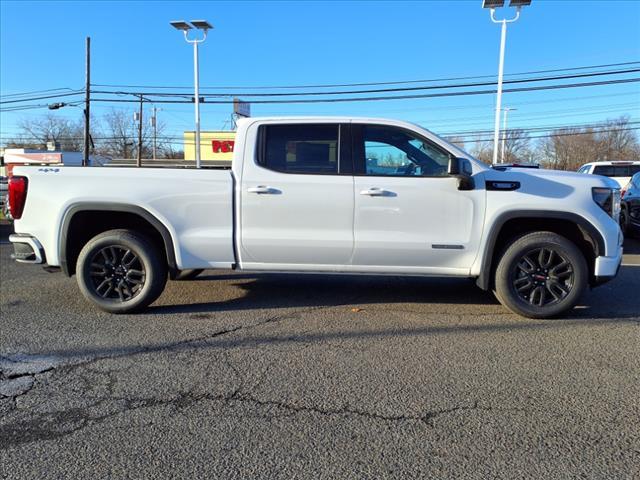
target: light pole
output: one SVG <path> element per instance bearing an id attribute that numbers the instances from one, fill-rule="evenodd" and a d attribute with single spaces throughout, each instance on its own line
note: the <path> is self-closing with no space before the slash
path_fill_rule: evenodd
<path id="1" fill-rule="evenodd" d="M 517 7 L 515 18 L 498 20 L 495 17 L 495 9 L 504 6 L 505 0 L 483 0 L 483 8 L 490 8 L 491 16 L 492 23 L 501 23 L 501 38 L 499 60 L 498 80 L 494 127 L 494 135 L 493 164 L 497 163 L 501 105 L 505 47 L 506 39 L 506 32 L 507 24 L 517 21 L 520 15 L 520 11 L 523 6 L 530 5 L 531 0 L 510 0 L 509 7 Z"/>
<path id="2" fill-rule="evenodd" d="M 153 160 L 155 161 L 157 158 L 157 113 L 159 109 L 154 105 L 153 108 L 153 113 L 151 119 L 151 123 L 153 130 Z"/>
<path id="3" fill-rule="evenodd" d="M 518 110 L 515 108 L 506 107 L 502 109 L 504 113 L 503 116 L 502 138 L 501 157 L 501 163 L 504 163 L 505 151 L 505 147 L 507 132 L 507 120 L 508 112 Z"/>
<path id="4" fill-rule="evenodd" d="M 170 24 L 175 28 L 183 32 L 185 40 L 189 43 L 193 44 L 194 52 L 194 79 L 195 101 L 195 146 L 196 168 L 201 168 L 200 149 L 200 114 L 199 105 L 200 101 L 199 94 L 199 71 L 198 48 L 198 44 L 203 43 L 206 39 L 208 30 L 214 27 L 204 20 L 193 20 L 190 22 L 182 21 L 171 21 Z M 187 32 L 193 28 L 203 31 L 203 36 L 199 39 L 194 39 L 190 40 Z"/>

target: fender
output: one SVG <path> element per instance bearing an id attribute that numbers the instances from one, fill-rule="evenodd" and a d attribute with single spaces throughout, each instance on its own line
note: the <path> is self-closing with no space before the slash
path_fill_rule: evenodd
<path id="1" fill-rule="evenodd" d="M 170 277 L 173 278 L 178 271 L 173 240 L 167 227 L 150 212 L 141 207 L 133 205 L 108 202 L 82 202 L 74 204 L 68 208 L 64 214 L 60 231 L 59 250 L 59 260 L 61 268 L 65 275 L 70 276 L 70 270 L 67 261 L 66 255 L 68 231 L 71 220 L 75 214 L 84 211 L 100 211 L 123 212 L 135 214 L 143 218 L 151 224 L 161 235 L 165 248 Z"/>
<path id="2" fill-rule="evenodd" d="M 498 236 L 504 225 L 507 221 L 518 218 L 526 219 L 528 218 L 557 219 L 566 220 L 577 225 L 589 235 L 593 241 L 596 249 L 596 256 L 603 255 L 605 251 L 605 239 L 593 224 L 583 217 L 577 214 L 569 212 L 551 211 L 521 210 L 516 210 L 503 213 L 498 216 L 493 223 L 491 229 L 488 234 L 483 253 L 483 258 L 480 273 L 476 281 L 477 286 L 484 290 L 488 290 L 490 286 L 491 273 L 491 268 L 493 264 L 495 246 Z"/>

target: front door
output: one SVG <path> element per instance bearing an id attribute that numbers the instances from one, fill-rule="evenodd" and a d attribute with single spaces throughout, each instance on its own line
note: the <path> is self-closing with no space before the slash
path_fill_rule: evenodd
<path id="1" fill-rule="evenodd" d="M 468 273 L 477 253 L 483 224 L 485 191 L 476 189 L 468 191 L 458 190 L 458 180 L 448 175 L 447 168 L 451 154 L 435 143 L 419 136 L 415 133 L 398 127 L 383 125 L 354 125 L 352 126 L 355 167 L 354 188 L 355 207 L 354 222 L 355 249 L 352 262 L 355 270 L 463 275 Z"/>
<path id="2" fill-rule="evenodd" d="M 348 139 L 349 126 L 336 124 L 296 124 L 263 124 L 258 134 L 258 151 L 254 158 L 245 158 L 241 186 L 241 260 L 244 269 L 295 270 L 337 270 L 349 263 L 353 252 L 353 188 L 352 165 Z"/>

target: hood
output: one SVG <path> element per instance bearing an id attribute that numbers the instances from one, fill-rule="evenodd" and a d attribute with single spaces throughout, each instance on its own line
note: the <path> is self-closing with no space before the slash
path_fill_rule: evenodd
<path id="1" fill-rule="evenodd" d="M 527 177 L 546 179 L 561 183 L 588 185 L 595 187 L 620 188 L 620 185 L 614 180 L 605 176 L 550 169 L 535 169 L 512 167 L 502 171 L 492 170 L 487 175 L 487 177 L 502 174 L 499 179 L 510 179 L 522 181 L 526 181 Z"/>

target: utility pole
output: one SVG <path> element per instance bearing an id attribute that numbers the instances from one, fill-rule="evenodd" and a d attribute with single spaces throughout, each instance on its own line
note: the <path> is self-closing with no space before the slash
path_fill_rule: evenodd
<path id="1" fill-rule="evenodd" d="M 86 72 L 85 93 L 84 124 L 84 140 L 83 157 L 82 166 L 89 166 L 89 154 L 90 132 L 90 37 L 86 37 Z"/>
<path id="2" fill-rule="evenodd" d="M 138 142 L 137 163 L 137 167 L 142 167 L 142 135 L 143 113 L 143 97 L 144 96 L 140 95 L 139 119 L 138 130 Z"/>

